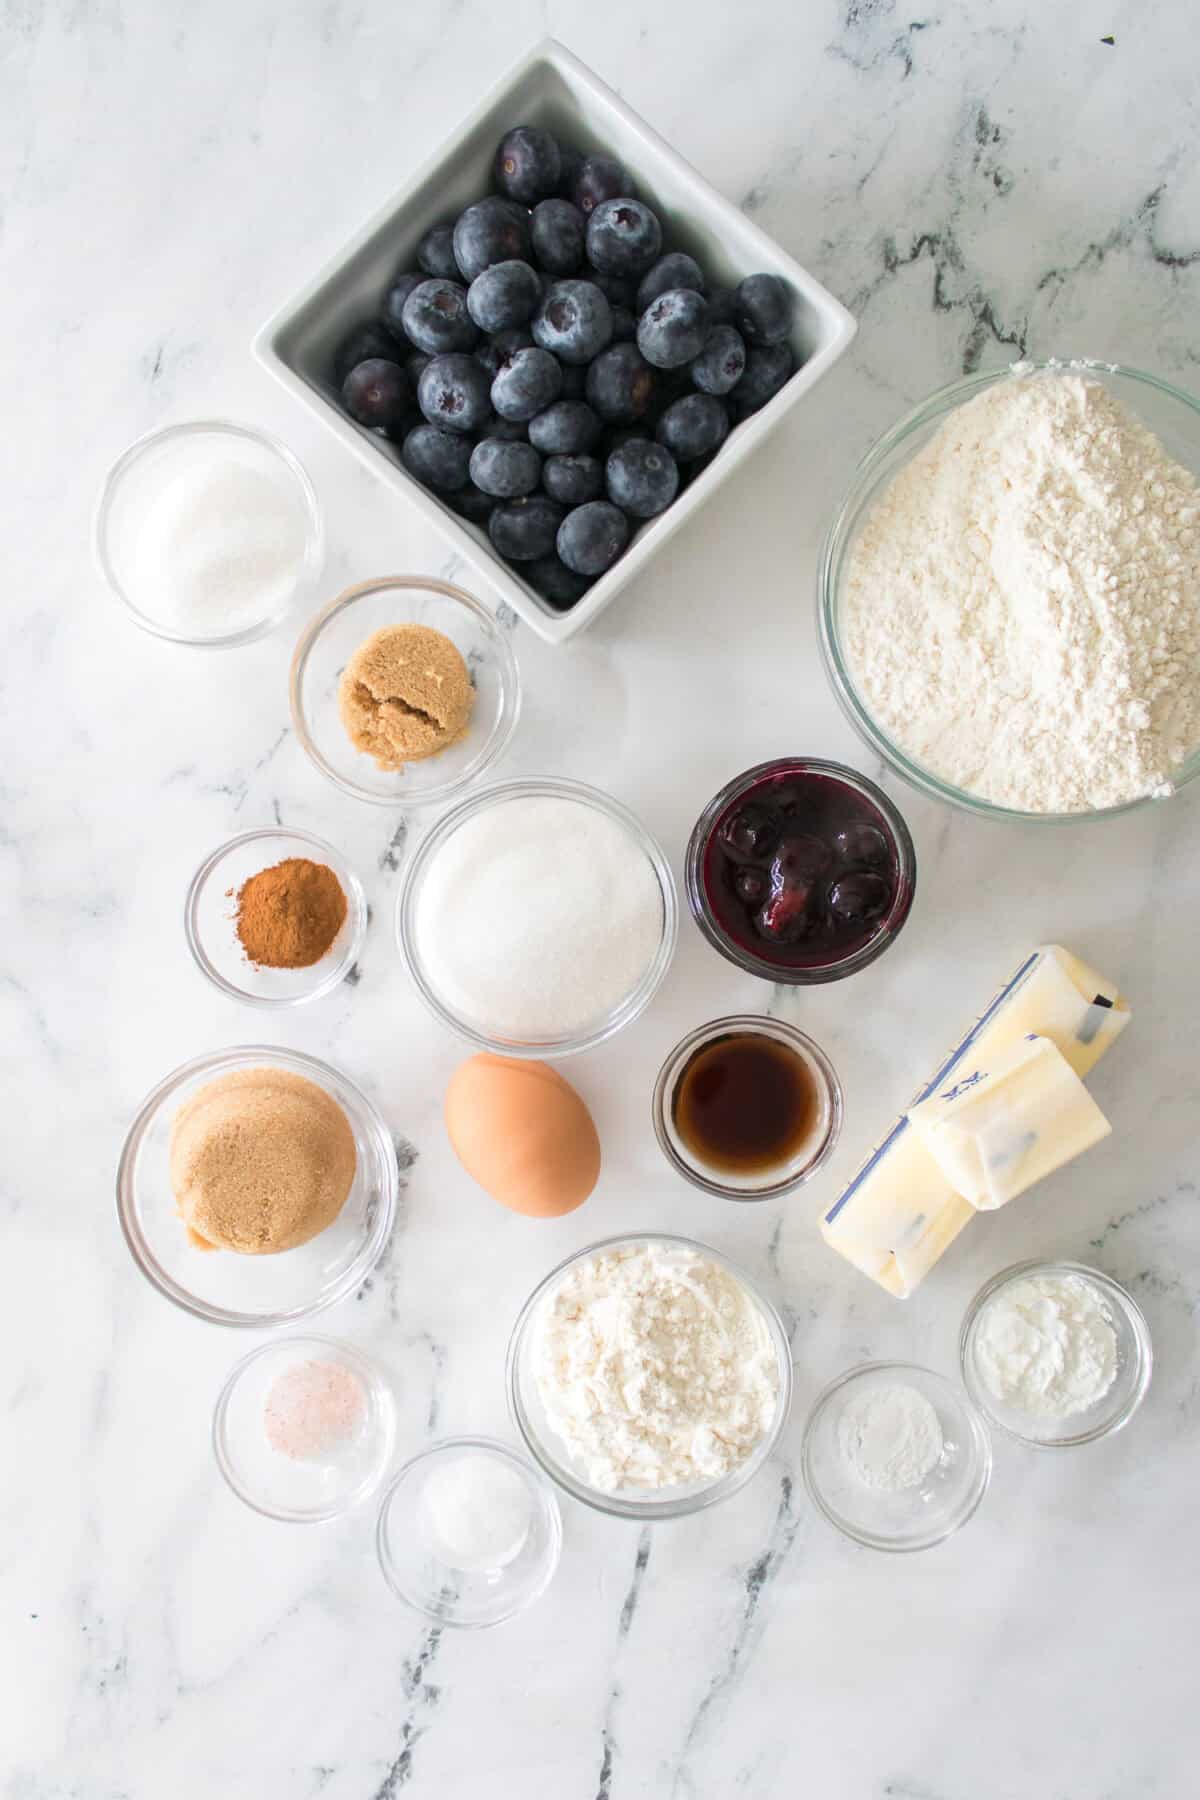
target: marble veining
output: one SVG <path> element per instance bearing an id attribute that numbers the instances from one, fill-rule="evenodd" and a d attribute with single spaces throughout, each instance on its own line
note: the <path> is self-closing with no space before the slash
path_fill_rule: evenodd
<path id="1" fill-rule="evenodd" d="M 106 596 L 89 557 L 90 514 L 107 465 L 141 431 L 187 417 L 241 417 L 279 433 L 306 462 L 327 511 L 326 592 L 393 570 L 465 577 L 456 558 L 251 363 L 252 333 L 392 190 L 527 44 L 551 29 L 853 309 L 862 323 L 853 351 L 588 634 L 562 652 L 540 644 L 502 607 L 525 682 L 524 715 L 500 776 L 566 775 L 600 784 L 640 811 L 679 871 L 691 821 L 736 770 L 789 749 L 839 757 L 880 776 L 839 714 L 819 667 L 811 610 L 820 537 L 862 452 L 902 411 L 955 375 L 1025 356 L 1092 355 L 1200 386 L 1200 147 L 1194 14 L 1178 0 L 1106 0 L 1102 8 L 1001 0 L 906 8 L 897 0 L 582 5 L 580 0 L 209 3 L 0 0 L 0 285 L 6 593 L 0 624 L 0 1053 L 8 1126 L 0 1182 L 6 1282 L 0 1554 L 0 1800 L 731 1800 L 1191 1800 L 1200 1745 L 1193 1690 L 1198 1604 L 1200 1210 L 1197 1206 L 1197 793 L 1101 828 L 999 829 L 940 808 L 884 777 L 918 844 L 918 900 L 900 943 L 852 981 L 802 993 L 768 989 L 720 962 L 684 917 L 671 975 L 638 1026 L 569 1066 L 597 1119 L 606 1157 L 600 1189 L 581 1213 L 542 1226 L 500 1211 L 457 1168 L 440 1122 L 443 1090 L 464 1049 L 428 1019 L 401 970 L 392 920 L 405 860 L 430 820 L 353 803 L 311 768 L 288 725 L 286 674 L 294 627 L 237 653 L 184 652 L 139 633 Z M 744 1263 L 781 1305 L 795 1355 L 794 1415 L 775 1456 L 727 1505 L 649 1531 L 564 1502 L 564 1556 L 556 1584 L 530 1613 L 491 1633 L 440 1632 L 400 1609 L 375 1567 L 372 1508 L 319 1530 L 271 1525 L 225 1491 L 208 1448 L 210 1409 L 231 1363 L 256 1340 L 182 1317 L 137 1277 L 115 1225 L 111 1176 L 128 1117 L 164 1072 L 210 1047 L 263 1040 L 327 1057 L 372 1094 L 394 1135 L 403 1191 L 389 1252 L 354 1296 L 320 1322 L 380 1356 L 396 1380 L 401 1454 L 448 1433 L 510 1434 L 502 1374 L 510 1324 L 550 1266 L 593 1238 L 651 1224 L 701 1237 Z M 1124 1434 L 1085 1452 L 1037 1456 L 997 1442 L 993 1489 L 969 1527 L 935 1552 L 889 1559 L 840 1540 L 807 1502 L 798 1462 L 801 1427 L 818 1390 L 853 1361 L 899 1355 L 954 1373 L 959 1320 L 977 1286 L 1008 1262 L 1046 1253 L 1091 1259 L 1133 1288 L 1152 1325 L 1157 1368 L 1146 1406 Z M 815 1218 L 963 1024 L 1032 943 L 1058 936 L 1122 979 L 1135 1023 L 1090 1084 L 1115 1135 L 1040 1191 L 965 1232 L 913 1302 L 893 1303 L 823 1250 Z M 768 1007 L 824 1045 L 847 1093 L 842 1144 L 810 1190 L 762 1208 L 724 1205 L 676 1181 L 656 1150 L 647 1105 L 656 1068 L 683 1031 L 718 1013 Z M 207 986 L 188 961 L 179 914 L 191 871 L 227 835 L 272 821 L 329 836 L 363 877 L 372 917 L 362 956 L 336 994 L 278 1019 L 248 1012 Z"/>

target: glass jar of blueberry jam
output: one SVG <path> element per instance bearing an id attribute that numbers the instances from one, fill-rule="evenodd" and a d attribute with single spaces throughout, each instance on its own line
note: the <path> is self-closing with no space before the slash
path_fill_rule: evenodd
<path id="1" fill-rule="evenodd" d="M 883 953 L 902 927 L 912 905 L 916 876 L 916 855 L 905 821 L 885 794 L 867 778 L 840 764 L 812 758 L 787 758 L 756 765 L 725 786 L 706 807 L 691 834 L 686 861 L 686 883 L 692 913 L 705 936 L 731 962 L 770 981 L 798 985 L 826 982 L 857 972 Z"/>

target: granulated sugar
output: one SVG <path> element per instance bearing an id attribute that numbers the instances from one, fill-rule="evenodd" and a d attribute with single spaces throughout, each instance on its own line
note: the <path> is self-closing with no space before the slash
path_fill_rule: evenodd
<path id="1" fill-rule="evenodd" d="M 422 884 L 414 915 L 417 948 L 428 981 L 444 1004 L 477 1029 L 494 1037 L 535 1042 L 580 1033 L 599 1024 L 638 987 L 655 957 L 662 936 L 663 904 L 656 873 L 644 850 L 624 823 L 573 799 L 551 796 L 519 796 L 466 819 L 436 853 Z"/>

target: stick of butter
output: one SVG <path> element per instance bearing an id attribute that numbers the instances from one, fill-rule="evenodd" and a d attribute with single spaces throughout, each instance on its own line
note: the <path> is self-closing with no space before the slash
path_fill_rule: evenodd
<path id="1" fill-rule="evenodd" d="M 823 1236 L 834 1249 L 891 1293 L 907 1298 L 975 1213 L 903 1114 L 870 1155 L 820 1223 Z M 950 1083 L 966 1062 L 988 1064 L 1035 1034 L 1048 1038 L 1081 1080 L 1110 1048 L 1130 1019 L 1130 1009 L 1113 984 L 1061 946 L 1047 944 L 1028 955 L 912 1101 L 913 1108 Z"/>
<path id="2" fill-rule="evenodd" d="M 953 1079 L 908 1111 L 908 1120 L 952 1188 L 978 1210 L 993 1210 L 1008 1202 L 1109 1134 L 1112 1128 L 1063 1054 L 1047 1036 L 1029 1035 L 985 1065 L 975 1059 L 955 1072 Z"/>

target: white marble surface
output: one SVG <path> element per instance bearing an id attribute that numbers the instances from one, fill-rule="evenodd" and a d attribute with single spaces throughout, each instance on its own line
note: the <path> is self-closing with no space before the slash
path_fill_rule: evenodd
<path id="1" fill-rule="evenodd" d="M 847 1086 L 846 1134 L 828 1174 L 791 1202 L 741 1212 L 683 1188 L 660 1161 L 647 1120 L 650 1078 L 676 1034 L 704 1017 L 771 997 L 714 957 L 688 923 L 665 990 L 634 1031 L 571 1068 L 604 1135 L 605 1175 L 584 1212 L 544 1227 L 502 1213 L 458 1172 L 439 1122 L 440 1093 L 462 1050 L 429 1022 L 409 991 L 389 934 L 406 823 L 343 799 L 307 764 L 287 728 L 284 676 L 291 631 L 238 654 L 199 656 L 144 637 L 108 601 L 88 559 L 89 510 L 107 462 L 146 427 L 219 410 L 276 428 L 308 462 L 329 513 L 328 588 L 387 569 L 446 570 L 446 553 L 250 364 L 250 335 L 529 42 L 550 27 L 856 310 L 862 330 L 850 357 L 574 651 L 553 652 L 517 631 L 528 709 L 505 773 L 556 772 L 598 781 L 638 808 L 678 862 L 690 821 L 717 783 L 759 757 L 799 749 L 864 761 L 823 683 L 810 618 L 818 536 L 858 454 L 910 401 L 961 370 L 1024 351 L 1117 357 L 1199 386 L 1200 188 L 1194 17 L 1181 0 L 1089 6 L 998 0 L 904 10 L 895 0 L 631 4 L 232 0 L 8 0 L 0 8 L 0 361 L 4 374 L 3 842 L 4 1304 L 0 1790 L 6 1800 L 565 1799 L 1178 1800 L 1195 1793 L 1200 1247 L 1196 1200 L 1198 793 L 1104 830 L 991 829 L 896 788 L 922 858 L 918 904 L 900 945 L 866 974 L 782 1004 L 830 1049 Z M 209 1411 L 224 1372 L 250 1341 L 179 1315 L 134 1273 L 113 1218 L 112 1169 L 131 1109 L 159 1075 L 193 1053 L 261 1036 L 324 1054 L 363 1081 L 416 1152 L 387 1265 L 325 1323 L 384 1357 L 400 1386 L 402 1443 L 506 1425 L 500 1372 L 510 1318 L 550 1262 L 592 1237 L 651 1223 L 696 1233 L 763 1276 L 794 1322 L 797 1401 L 780 1456 L 726 1508 L 646 1534 L 571 1506 L 559 1581 L 533 1613 L 495 1633 L 439 1636 L 394 1603 L 376 1571 L 370 1510 L 323 1530 L 273 1526 L 224 1490 L 208 1452 Z M 998 1443 L 994 1486 L 975 1522 L 938 1551 L 894 1560 L 844 1543 L 812 1512 L 798 1478 L 799 1431 L 816 1389 L 853 1360 L 900 1354 L 952 1371 L 960 1313 L 977 1284 L 1008 1260 L 1045 1251 L 1089 1257 L 1129 1283 L 1150 1317 L 1159 1363 L 1147 1405 L 1125 1435 L 1087 1452 L 1038 1456 Z M 895 1304 L 824 1251 L 813 1218 L 937 1052 L 1028 944 L 1050 936 L 1077 945 L 1127 986 L 1137 1021 L 1093 1083 L 1115 1137 L 1042 1191 L 966 1234 L 910 1305 Z M 277 1024 L 216 995 L 187 961 L 179 905 L 190 869 L 225 834 L 276 817 L 333 836 L 364 872 L 376 913 L 358 985 Z"/>

